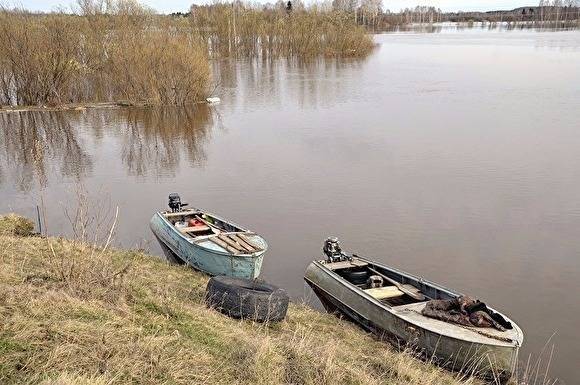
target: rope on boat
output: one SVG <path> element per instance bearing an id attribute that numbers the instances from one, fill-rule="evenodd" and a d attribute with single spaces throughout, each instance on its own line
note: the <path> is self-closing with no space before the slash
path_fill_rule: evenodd
<path id="1" fill-rule="evenodd" d="M 486 337 L 491 338 L 505 342 L 511 343 L 515 342 L 511 338 L 507 337 L 498 336 L 484 332 L 484 331 L 471 328 L 467 326 L 459 325 L 460 326 L 466 329 L 470 330 Z"/>

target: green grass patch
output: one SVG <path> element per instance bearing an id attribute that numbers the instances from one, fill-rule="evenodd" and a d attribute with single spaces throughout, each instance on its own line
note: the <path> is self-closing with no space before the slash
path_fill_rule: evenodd
<path id="1" fill-rule="evenodd" d="M 27 351 L 28 347 L 27 345 L 4 336 L 0 336 L 0 355 L 2 355 L 15 352 L 22 352 Z"/>

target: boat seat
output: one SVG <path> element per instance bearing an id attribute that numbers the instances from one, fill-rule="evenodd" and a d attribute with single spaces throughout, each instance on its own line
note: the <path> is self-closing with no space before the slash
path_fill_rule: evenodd
<path id="1" fill-rule="evenodd" d="M 324 262 L 325 266 L 329 269 L 334 271 L 335 270 L 346 269 L 344 268 L 361 267 L 369 265 L 366 262 L 357 260 L 352 260 L 354 261 L 350 261 L 328 262 Z"/>
<path id="2" fill-rule="evenodd" d="M 374 298 L 379 300 L 400 297 L 406 294 L 401 291 L 395 286 L 384 286 L 386 287 L 373 288 L 369 289 L 365 289 L 364 292 L 370 295 Z M 405 285 L 403 286 L 410 291 L 419 293 L 420 291 L 412 285 Z"/>
<path id="3" fill-rule="evenodd" d="M 193 233 L 202 232 L 210 230 L 210 227 L 206 225 L 202 226 L 196 226 L 181 228 L 177 228 L 183 233 L 188 233 L 192 232 Z"/>
<path id="4" fill-rule="evenodd" d="M 193 210 L 188 210 L 190 211 L 172 212 L 168 213 L 164 213 L 163 216 L 167 218 L 175 217 L 184 216 L 195 214 L 197 213 L 197 212 Z"/>

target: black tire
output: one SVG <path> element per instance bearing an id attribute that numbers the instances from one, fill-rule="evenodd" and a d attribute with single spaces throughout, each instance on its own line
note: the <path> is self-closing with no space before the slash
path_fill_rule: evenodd
<path id="1" fill-rule="evenodd" d="M 286 292 L 282 289 L 264 282 L 223 276 L 211 277 L 207 286 L 205 299 L 208 306 L 213 308 L 233 318 L 250 319 L 259 322 L 278 322 L 284 319 L 288 308 L 289 298 Z"/>
<path id="2" fill-rule="evenodd" d="M 356 285 L 358 285 L 366 283 L 369 276 L 368 272 L 365 270 L 361 270 L 363 271 L 349 271 L 344 274 L 345 278 L 350 282 Z"/>

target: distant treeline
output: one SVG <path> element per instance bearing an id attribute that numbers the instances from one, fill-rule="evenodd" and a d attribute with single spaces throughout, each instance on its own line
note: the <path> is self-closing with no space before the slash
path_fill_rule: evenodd
<path id="1" fill-rule="evenodd" d="M 535 7 L 522 7 L 507 11 L 471 12 L 446 13 L 442 15 L 443 21 L 460 22 L 467 22 L 471 21 L 484 22 L 506 22 L 510 23 L 525 22 L 530 22 L 539 25 L 545 24 L 552 25 L 555 23 L 569 24 L 570 25 L 577 24 L 580 19 L 580 7 L 571 5 L 564 6 L 560 5 L 542 5 Z"/>
<path id="2" fill-rule="evenodd" d="M 372 37 L 347 13 L 313 5 L 309 7 L 288 7 L 285 2 L 274 7 L 252 6 L 237 1 L 233 3 L 217 3 L 207 6 L 193 6 L 190 13 L 174 17 L 160 15 L 132 0 L 79 0 L 74 13 L 33 14 L 24 10 L 0 8 L 0 105 L 38 105 L 127 100 L 160 104 L 184 104 L 198 101 L 207 95 L 211 80 L 209 61 L 211 57 L 311 57 L 319 55 L 336 56 L 364 56 L 373 49 Z"/>
<path id="3" fill-rule="evenodd" d="M 334 0 L 330 2 L 318 3 L 308 7 L 308 11 L 313 11 L 326 15 L 339 16 L 346 20 L 351 20 L 371 30 L 384 30 L 394 26 L 408 25 L 416 23 L 423 24 L 446 22 L 488 22 L 492 23 L 503 22 L 511 23 L 522 22 L 533 23 L 537 26 L 577 26 L 580 20 L 580 0 L 540 0 L 539 6 L 522 7 L 511 10 L 505 10 L 482 12 L 444 12 L 440 9 L 433 6 L 418 6 L 394 12 L 388 9 L 384 9 L 382 0 Z M 227 18 L 223 17 L 227 12 L 227 6 L 237 9 L 240 13 L 247 13 L 248 9 L 268 15 L 280 15 L 288 6 L 287 2 L 279 0 L 276 4 L 270 3 L 252 7 L 245 6 L 238 2 L 231 4 L 218 3 L 211 6 L 192 6 L 190 12 L 173 14 L 173 16 L 189 17 L 197 13 L 202 15 L 206 9 L 219 10 L 222 15 L 222 20 L 229 20 L 229 27 L 221 27 L 222 32 L 233 29 L 232 23 L 234 19 L 231 9 Z M 301 0 L 293 0 L 292 5 L 292 13 L 287 11 L 288 14 L 300 15 L 306 8 Z M 231 36 L 230 32 L 228 37 L 219 39 L 224 41 Z"/>
<path id="4" fill-rule="evenodd" d="M 394 12 L 383 8 L 382 0 L 333 0 L 329 8 L 348 14 L 359 24 L 374 30 L 382 30 L 397 26 L 418 23 L 457 22 L 506 22 L 510 23 L 523 22 L 533 23 L 538 26 L 545 26 L 563 25 L 577 26 L 580 19 L 580 0 L 541 0 L 538 6 L 525 7 L 504 11 L 476 12 L 444 12 L 440 9 L 433 6 L 418 6 Z"/>

